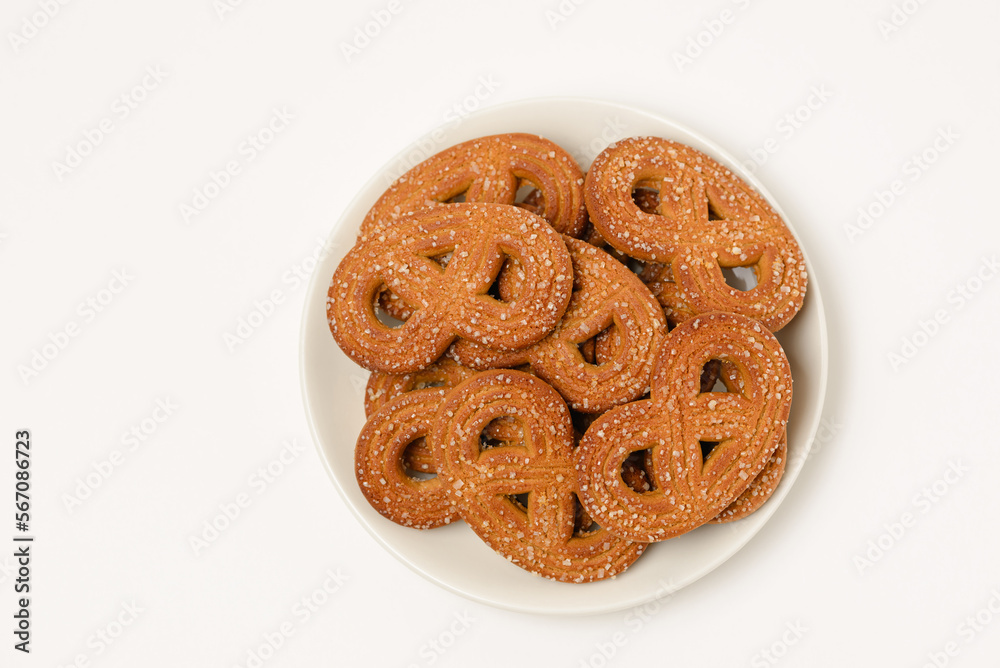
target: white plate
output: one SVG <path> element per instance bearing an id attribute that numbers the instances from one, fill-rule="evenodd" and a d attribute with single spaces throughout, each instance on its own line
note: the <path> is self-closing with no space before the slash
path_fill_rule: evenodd
<path id="1" fill-rule="evenodd" d="M 826 323 L 816 272 L 806 256 L 810 279 L 804 309 L 778 335 L 789 358 L 795 380 L 793 404 L 788 427 L 789 458 L 780 486 L 765 506 L 747 518 L 729 525 L 706 525 L 680 537 L 652 546 L 634 565 L 615 579 L 583 585 L 554 582 L 534 576 L 497 556 L 462 522 L 429 531 L 420 531 L 398 526 L 380 516 L 364 499 L 355 480 L 353 465 L 354 442 L 364 423 L 363 392 L 368 373 L 355 365 L 336 346 L 327 325 L 325 306 L 328 284 L 337 264 L 353 243 L 361 219 L 393 178 L 426 157 L 456 143 L 481 136 L 510 132 L 536 133 L 554 141 L 574 155 L 584 169 L 609 142 L 630 136 L 653 135 L 684 142 L 714 157 L 757 188 L 790 224 L 794 225 L 753 175 L 718 146 L 678 124 L 646 112 L 606 102 L 583 99 L 554 98 L 524 101 L 490 108 L 438 129 L 412 145 L 374 176 L 346 209 L 328 241 L 329 252 L 315 272 L 308 291 L 302 325 L 300 360 L 305 407 L 313 435 L 331 478 L 349 507 L 378 542 L 410 568 L 438 585 L 470 599 L 508 609 L 537 613 L 578 614 L 605 612 L 639 605 L 670 593 L 702 577 L 732 556 L 756 534 L 783 500 L 801 470 L 819 424 L 826 385 L 828 360 Z"/>

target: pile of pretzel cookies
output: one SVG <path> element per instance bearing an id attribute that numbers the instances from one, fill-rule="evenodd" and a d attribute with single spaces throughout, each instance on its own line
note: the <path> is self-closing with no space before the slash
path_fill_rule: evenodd
<path id="1" fill-rule="evenodd" d="M 565 582 L 591 582 L 620 575 L 652 543 L 679 536 L 704 524 L 738 520 L 757 510 L 776 488 L 785 466 L 787 421 L 792 397 L 792 371 L 774 332 L 788 323 L 802 307 L 808 279 L 802 251 L 782 219 L 760 194 L 718 162 L 691 147 L 662 138 L 638 137 L 617 141 L 596 157 L 586 174 L 564 149 L 541 136 L 516 133 L 477 138 L 448 148 L 410 169 L 389 186 L 362 221 L 356 242 L 337 267 L 328 291 L 327 314 L 333 338 L 346 355 L 371 373 L 364 404 L 367 421 L 355 444 L 355 473 L 363 495 L 382 516 L 401 525 L 426 530 L 461 520 L 502 557 L 534 574 Z M 757 283 L 747 290 L 732 286 L 726 276 L 741 266 Z"/>

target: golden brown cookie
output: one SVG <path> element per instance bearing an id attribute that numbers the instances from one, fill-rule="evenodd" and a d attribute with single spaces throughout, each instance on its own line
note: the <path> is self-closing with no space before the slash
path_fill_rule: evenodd
<path id="1" fill-rule="evenodd" d="M 726 523 L 745 518 L 760 508 L 776 489 L 784 470 L 787 453 L 787 444 L 783 441 L 771 456 L 766 466 L 741 495 L 708 523 Z M 651 450 L 631 452 L 622 465 L 621 476 L 626 485 L 636 492 L 644 493 L 653 491 L 653 482 L 649 473 L 652 466 L 651 459 L 652 455 Z"/>
<path id="2" fill-rule="evenodd" d="M 367 235 L 376 227 L 388 225 L 404 214 L 430 206 L 459 199 L 466 202 L 517 204 L 519 190 L 531 188 L 521 202 L 525 208 L 542 217 L 559 232 L 575 237 L 581 232 L 586 220 L 583 196 L 583 173 L 570 155 L 555 143 L 536 135 L 521 133 L 509 133 L 478 138 L 448 148 L 422 162 L 404 174 L 391 185 L 370 210 L 361 225 L 361 235 Z"/>
<path id="3" fill-rule="evenodd" d="M 595 159 L 586 178 L 585 196 L 590 219 L 599 235 L 615 248 L 632 258 L 669 266 L 669 280 L 660 276 L 658 297 L 672 322 L 680 322 L 701 313 L 720 311 L 739 313 L 758 320 L 776 332 L 800 310 L 808 283 L 801 249 L 782 219 L 759 193 L 709 156 L 680 143 L 653 137 L 636 137 L 612 144 Z M 728 285 L 722 269 L 752 266 L 758 285 L 744 292 Z"/>
<path id="4" fill-rule="evenodd" d="M 571 156 L 553 142 L 532 134 L 512 133 L 478 138 L 446 149 L 422 162 L 395 181 L 370 210 L 361 225 L 361 235 L 366 234 L 379 225 L 390 224 L 402 214 L 444 203 L 457 201 L 497 203 L 516 205 L 544 218 L 558 231 L 574 237 L 579 235 L 587 219 L 583 199 L 583 174 Z M 405 321 L 412 313 L 411 305 L 386 288 L 379 296 L 379 305 L 388 316 Z M 517 295 L 516 281 L 507 280 L 500 284 L 500 292 L 509 302 Z M 501 276 L 508 273 L 508 268 L 501 268 Z"/>
<path id="5" fill-rule="evenodd" d="M 519 208 L 496 204 L 456 204 L 401 216 L 394 224 L 360 241 L 347 253 L 335 272 L 328 295 L 327 312 L 331 331 L 341 349 L 362 367 L 389 373 L 411 373 L 434 363 L 456 338 L 461 337 L 498 349 L 512 350 L 526 347 L 544 338 L 561 318 L 568 305 L 572 287 L 572 263 L 562 237 L 539 217 Z M 525 277 L 517 301 L 500 302 L 488 294 L 506 257 L 518 258 Z M 374 302 L 384 285 L 415 307 L 412 316 L 395 328 L 379 321 Z M 434 258 L 449 253 L 453 256 L 444 268 Z"/>
<path id="6" fill-rule="evenodd" d="M 427 473 L 413 468 L 414 464 L 406 461 L 404 454 L 411 444 L 426 438 L 432 426 L 434 416 L 447 390 L 439 389 L 424 389 L 403 394 L 388 402 L 370 416 L 357 441 L 355 449 L 355 472 L 361 491 L 370 504 L 382 515 L 395 523 L 419 529 L 429 529 L 449 523 L 458 517 L 440 477 L 422 478 L 413 473 Z"/>
<path id="7" fill-rule="evenodd" d="M 364 407 L 366 417 L 368 417 L 394 398 L 404 393 L 431 388 L 440 388 L 449 389 L 475 374 L 475 370 L 463 366 L 448 357 L 443 357 L 436 362 L 420 370 L 405 374 L 390 374 L 376 371 L 371 373 L 366 387 Z"/>
<path id="8" fill-rule="evenodd" d="M 714 518 L 708 521 L 712 523 L 724 523 L 744 518 L 757 510 L 769 498 L 776 488 L 784 471 L 787 455 L 786 436 L 781 442 L 761 472 L 741 495 Z M 622 479 L 634 490 L 644 492 L 653 490 L 648 471 L 652 469 L 652 450 L 647 450 L 640 452 L 633 452 L 622 466 Z M 731 364 L 724 365 L 716 358 L 704 366 L 700 382 L 700 392 L 712 392 L 718 379 L 726 387 L 721 391 L 738 391 L 739 375 L 738 370 Z M 702 447 L 703 454 L 706 449 L 704 443 Z"/>
<path id="9" fill-rule="evenodd" d="M 654 373 L 650 398 L 610 409 L 590 426 L 577 449 L 578 475 L 583 506 L 601 526 L 626 539 L 651 542 L 674 537 L 708 522 L 736 500 L 759 475 L 783 439 L 791 402 L 792 381 L 788 362 L 776 338 L 758 322 L 736 314 L 714 313 L 695 317 L 674 328 L 663 343 Z M 648 468 L 653 490 L 644 494 L 634 490 L 622 479 L 622 466 L 631 453 L 649 449 Z M 702 392 L 701 379 L 706 364 L 717 359 L 732 371 L 722 373 L 729 392 Z"/>
<path id="10" fill-rule="evenodd" d="M 527 363 L 537 375 L 555 387 L 575 411 L 595 413 L 639 397 L 648 391 L 650 375 L 658 346 L 667 331 L 661 307 L 634 274 L 601 250 L 582 241 L 565 238 L 573 264 L 573 291 L 569 307 L 551 334 L 541 341 L 520 351 L 499 351 L 465 340 L 457 341 L 448 353 L 464 365 L 479 369 L 506 367 Z M 590 341 L 605 331 L 614 331 L 616 344 L 604 346 L 600 365 L 588 362 Z"/>
<path id="11" fill-rule="evenodd" d="M 428 439 L 437 460 L 438 473 L 463 519 L 484 541 L 507 560 L 533 573 L 564 582 L 588 582 L 612 577 L 627 568 L 642 553 L 644 545 L 617 538 L 604 529 L 584 526 L 577 516 L 577 487 L 573 449 L 573 426 L 566 404 L 555 390 L 535 376 L 512 370 L 495 370 L 481 373 L 452 389 L 438 411 L 435 426 Z M 513 417 L 521 423 L 525 436 L 523 445 L 482 449 L 479 436 L 487 425 L 499 417 Z"/>
<path id="12" fill-rule="evenodd" d="M 784 438 L 768 461 L 761 473 L 756 477 L 748 488 L 718 515 L 708 522 L 713 523 L 723 523 L 730 522 L 745 518 L 760 508 L 775 491 L 784 472 L 787 455 L 787 445 Z"/>
<path id="13" fill-rule="evenodd" d="M 424 369 L 408 374 L 388 374 L 376 371 L 370 375 L 365 394 L 365 416 L 369 417 L 383 406 L 401 394 L 432 388 L 450 389 L 479 372 L 461 365 L 445 356 Z M 520 427 L 510 418 L 500 418 L 489 425 L 484 432 L 484 445 L 491 446 L 519 443 L 522 438 Z M 424 473 L 434 473 L 435 469 L 433 457 L 423 438 L 409 445 L 403 454 L 403 461 L 407 468 Z"/>

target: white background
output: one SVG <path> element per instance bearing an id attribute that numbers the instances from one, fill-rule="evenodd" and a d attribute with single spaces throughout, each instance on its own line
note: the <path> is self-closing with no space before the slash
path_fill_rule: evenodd
<path id="1" fill-rule="evenodd" d="M 458 0 L 391 3 L 245 0 L 227 12 L 211 0 L 164 2 L 7 0 L 0 15 L 0 303 L 3 361 L 0 377 L 0 544 L 0 665 L 51 666 L 243 666 L 286 622 L 293 632 L 263 666 L 636 665 L 769 666 L 994 665 L 1000 653 L 1000 561 L 996 379 L 1000 241 L 996 205 L 1000 7 L 988 0 L 812 3 L 789 0 L 682 2 L 507 2 L 490 9 Z M 543 617 L 497 610 L 465 600 L 424 581 L 382 550 L 355 520 L 331 484 L 311 441 L 300 398 L 297 345 L 308 262 L 360 185 L 412 140 L 476 107 L 554 94 L 583 96 L 633 105 L 689 125 L 742 159 L 760 158 L 756 173 L 793 219 L 823 284 L 830 327 L 831 377 L 822 438 L 781 509 L 745 549 L 699 582 L 648 608 L 580 618 Z M 13 651 L 13 432 L 26 428 L 33 434 L 32 654 Z M 180 211 L 231 160 L 240 170 L 198 215 Z M 250 502 L 219 536 L 197 549 L 190 542 L 244 493 Z M 243 142 L 270 123 L 276 110 L 293 118 L 252 160 Z M 54 165 L 102 125 L 112 130 L 69 172 Z M 269 316 L 239 345 L 227 339 L 257 308 Z M 297 603 L 325 585 L 335 590 L 306 619 Z M 267 485 L 255 473 L 284 453 Z M 915 171 L 912 157 L 926 152 L 935 162 Z M 856 230 L 860 208 L 879 214 Z"/>

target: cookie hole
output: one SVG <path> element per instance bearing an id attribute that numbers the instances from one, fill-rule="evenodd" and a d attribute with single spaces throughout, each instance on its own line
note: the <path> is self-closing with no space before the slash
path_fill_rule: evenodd
<path id="1" fill-rule="evenodd" d="M 412 391 L 415 391 L 432 388 L 443 387 L 447 385 L 447 381 L 438 379 L 436 380 L 432 380 L 422 381 L 418 382 L 413 385 Z"/>
<path id="2" fill-rule="evenodd" d="M 574 431 L 580 438 L 586 432 L 599 415 L 597 414 L 591 414 L 579 412 L 571 409 L 570 413 Z"/>
<path id="3" fill-rule="evenodd" d="M 718 377 L 709 391 L 721 393 L 732 393 L 743 397 L 748 398 L 746 386 L 748 379 L 744 371 L 737 365 L 730 361 L 721 361 L 719 371 Z"/>
<path id="4" fill-rule="evenodd" d="M 715 392 L 727 392 L 728 389 L 722 380 L 721 375 L 722 364 L 720 360 L 716 359 L 712 359 L 705 363 L 702 369 L 700 377 L 700 393 Z"/>
<path id="5" fill-rule="evenodd" d="M 635 272 L 642 282 L 654 292 L 654 296 L 661 290 L 663 284 L 674 282 L 670 263 L 648 262 L 642 262 L 636 261 L 639 271 Z"/>
<path id="6" fill-rule="evenodd" d="M 426 444 L 425 439 L 421 437 L 408 444 L 404 450 L 401 458 L 404 471 L 407 476 L 420 481 L 433 479 L 437 477 L 432 454 Z"/>
<path id="7" fill-rule="evenodd" d="M 592 518 L 583 506 L 575 492 L 573 495 L 575 512 L 573 537 L 585 537 L 594 533 L 601 529 L 600 525 Z"/>
<path id="8" fill-rule="evenodd" d="M 445 251 L 439 252 L 432 255 L 426 255 L 425 257 L 433 262 L 440 267 L 441 271 L 444 271 L 448 265 L 453 255 L 453 248 Z"/>
<path id="9" fill-rule="evenodd" d="M 616 325 L 614 322 L 591 338 L 577 344 L 580 354 L 588 364 L 599 365 L 614 359 L 619 342 L 619 336 Z"/>
<path id="10" fill-rule="evenodd" d="M 633 201 L 640 210 L 648 214 L 659 214 L 660 197 L 658 189 L 644 186 L 638 186 L 633 189 L 632 194 Z"/>
<path id="11" fill-rule="evenodd" d="M 727 220 L 741 217 L 741 209 L 733 198 L 722 189 L 716 186 L 708 185 L 704 191 L 706 206 L 707 220 L 712 221 Z"/>
<path id="12" fill-rule="evenodd" d="M 513 257 L 503 253 L 503 260 L 497 275 L 487 290 L 486 294 L 500 303 L 508 304 L 516 300 L 520 291 L 520 287 L 524 277 L 524 273 L 518 261 Z"/>
<path id="13" fill-rule="evenodd" d="M 620 475 L 622 480 L 629 488 L 638 493 L 643 494 L 655 491 L 656 486 L 648 466 L 652 452 L 648 449 L 631 452 L 622 463 Z"/>
<path id="14" fill-rule="evenodd" d="M 601 365 L 615 359 L 618 355 L 618 350 L 620 346 L 620 335 L 616 324 L 613 322 L 595 337 L 595 365 Z"/>
<path id="15" fill-rule="evenodd" d="M 518 181 L 518 189 L 515 195 L 514 204 L 531 212 L 537 215 L 542 215 L 545 209 L 545 201 L 543 193 L 533 184 L 523 179 Z"/>
<path id="16" fill-rule="evenodd" d="M 707 441 L 701 440 L 699 442 L 701 451 L 703 466 L 703 471 L 708 465 L 708 459 L 720 442 L 718 441 Z"/>
<path id="17" fill-rule="evenodd" d="M 480 452 L 494 448 L 508 446 L 518 446 L 524 444 L 524 432 L 523 425 L 519 419 L 513 416 L 502 416 L 490 421 L 480 434 Z"/>
<path id="18" fill-rule="evenodd" d="M 723 220 L 726 218 L 717 207 L 716 203 L 709 197 L 707 202 L 708 220 L 710 221 L 719 220 Z"/>
<path id="19" fill-rule="evenodd" d="M 505 496 L 517 510 L 527 513 L 529 502 L 529 492 L 525 492 L 518 494 L 509 494 Z"/>
<path id="20" fill-rule="evenodd" d="M 374 312 L 377 320 L 390 329 L 400 328 L 412 314 L 413 310 L 411 306 L 384 285 L 376 293 L 374 308 Z"/>
<path id="21" fill-rule="evenodd" d="M 640 277 L 642 277 L 647 271 L 648 264 L 644 261 L 629 257 L 627 259 L 626 265 L 630 271 Z"/>
<path id="22" fill-rule="evenodd" d="M 466 202 L 467 189 L 443 200 L 443 203 L 462 203 Z"/>
<path id="23" fill-rule="evenodd" d="M 754 264 L 749 266 L 721 267 L 723 276 L 727 285 L 739 291 L 749 291 L 756 287 L 758 283 L 757 275 Z"/>

